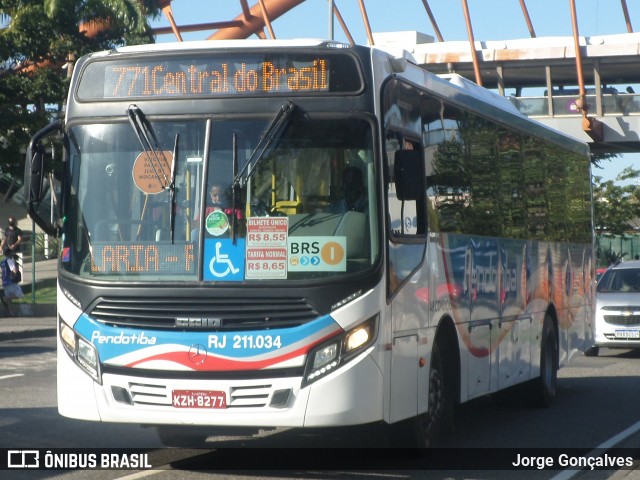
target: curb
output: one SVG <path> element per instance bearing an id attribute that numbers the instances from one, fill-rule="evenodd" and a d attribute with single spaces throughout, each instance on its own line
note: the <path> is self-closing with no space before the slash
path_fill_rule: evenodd
<path id="1" fill-rule="evenodd" d="M 57 304 L 42 304 L 20 303 L 12 303 L 11 307 L 14 317 L 57 317 Z"/>
<path id="2" fill-rule="evenodd" d="M 14 331 L 4 332 L 0 332 L 0 341 L 13 340 L 20 339 L 33 338 L 52 337 L 56 336 L 56 328 L 42 328 L 40 329 L 31 329 Z"/>
<path id="3" fill-rule="evenodd" d="M 55 337 L 57 333 L 56 319 L 57 315 L 57 308 L 55 304 L 43 304 L 15 303 L 11 305 L 12 316 L 8 317 L 2 317 L 2 308 L 0 311 L 0 341 L 32 338 Z"/>

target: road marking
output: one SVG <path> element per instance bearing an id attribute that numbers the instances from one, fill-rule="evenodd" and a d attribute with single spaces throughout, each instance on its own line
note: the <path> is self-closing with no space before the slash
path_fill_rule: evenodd
<path id="1" fill-rule="evenodd" d="M 10 378 L 23 376 L 25 375 L 21 373 L 19 374 L 14 374 L 2 376 L 0 376 L 0 380 L 8 379 Z"/>
<path id="2" fill-rule="evenodd" d="M 640 421 L 639 421 L 599 445 L 584 456 L 587 458 L 595 458 L 603 455 L 603 450 L 608 450 L 632 435 L 640 431 Z M 568 480 L 583 470 L 566 470 L 550 479 L 553 480 Z"/>
<path id="3" fill-rule="evenodd" d="M 190 459 L 194 459 L 204 454 L 202 450 L 195 450 L 184 449 L 184 451 L 177 449 L 170 449 L 168 448 L 163 450 L 163 454 L 170 452 L 170 458 L 165 458 L 166 462 L 160 465 L 155 465 L 149 470 L 143 470 L 139 471 L 119 477 L 115 480 L 137 480 L 172 470 L 171 465 L 174 462 L 178 462 Z M 210 453 L 215 450 L 206 449 L 207 453 Z M 151 462 L 154 459 L 150 459 Z"/>
<path id="4" fill-rule="evenodd" d="M 147 477 L 153 475 L 161 473 L 168 471 L 166 470 L 152 469 L 154 470 L 149 470 L 137 472 L 132 474 L 121 477 L 118 477 L 117 480 L 134 480 Z"/>

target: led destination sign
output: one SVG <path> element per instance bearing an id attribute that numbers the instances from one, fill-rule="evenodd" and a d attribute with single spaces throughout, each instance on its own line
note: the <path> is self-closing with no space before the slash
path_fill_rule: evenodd
<path id="1" fill-rule="evenodd" d="M 331 55 L 293 54 L 289 55 L 281 54 L 245 54 L 241 55 L 193 56 L 151 56 L 121 59 L 116 58 L 88 63 L 82 74 L 77 95 L 80 100 L 120 99 L 139 98 L 208 97 L 240 95 L 298 94 L 335 91 L 356 91 L 361 83 L 355 62 L 351 57 Z"/>
<path id="2" fill-rule="evenodd" d="M 126 244 L 110 244 L 94 243 L 92 247 L 91 272 L 95 274 L 152 274 L 156 275 L 169 274 L 195 274 L 195 266 L 193 244 L 170 244 L 148 243 Z"/>
<path id="3" fill-rule="evenodd" d="M 172 71 L 172 65 L 157 64 L 152 66 L 119 66 L 107 67 L 107 76 L 116 80 L 113 86 L 111 81 L 105 84 L 105 97 L 157 96 L 188 95 L 210 95 L 234 93 L 257 92 L 266 93 L 282 91 L 328 91 L 327 72 L 327 60 L 317 59 L 311 63 L 299 66 L 279 67 L 269 61 L 256 65 L 222 63 L 215 68 L 193 64 L 180 66 L 182 70 Z"/>

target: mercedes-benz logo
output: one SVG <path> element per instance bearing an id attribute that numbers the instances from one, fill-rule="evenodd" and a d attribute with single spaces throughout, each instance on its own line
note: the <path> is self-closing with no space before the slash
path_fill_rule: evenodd
<path id="1" fill-rule="evenodd" d="M 195 364 L 203 364 L 207 357 L 208 352 L 204 346 L 200 344 L 193 344 L 189 349 L 188 356 L 190 361 Z"/>

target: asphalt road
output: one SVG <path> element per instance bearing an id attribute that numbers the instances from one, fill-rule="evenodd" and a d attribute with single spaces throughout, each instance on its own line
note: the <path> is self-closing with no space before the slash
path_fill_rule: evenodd
<path id="1" fill-rule="evenodd" d="M 264 431 L 257 435 L 222 435 L 211 437 L 203 449 L 163 449 L 153 429 L 138 426 L 86 422 L 60 417 L 56 407 L 54 318 L 25 317 L 22 330 L 16 328 L 17 319 L 10 319 L 12 333 L 3 332 L 0 341 L 0 449 L 36 449 L 42 452 L 65 447 L 64 453 L 84 452 L 86 447 L 100 455 L 114 448 L 131 448 L 133 453 L 148 452 L 148 461 L 155 468 L 138 472 L 130 470 L 91 470 L 91 478 L 134 478 L 153 476 L 158 480 L 181 478 L 267 478 L 271 479 L 312 478 L 372 478 L 382 480 L 424 478 L 471 479 L 531 478 L 596 480 L 611 479 L 640 479 L 636 464 L 627 469 L 611 468 L 595 470 L 557 469 L 492 470 L 490 466 L 500 457 L 500 462 L 517 460 L 518 456 L 543 455 L 558 463 L 558 455 L 589 455 L 604 453 L 619 459 L 640 452 L 640 414 L 637 407 L 640 390 L 638 367 L 640 352 L 604 350 L 598 358 L 579 357 L 571 366 L 560 371 L 559 394 L 556 403 L 549 409 L 532 409 L 525 401 L 497 402 L 490 397 L 475 400 L 458 409 L 457 430 L 442 449 L 419 453 L 387 448 L 384 430 L 376 426 L 341 429 Z M 56 478 L 87 478 L 88 470 L 57 471 Z M 50 478 L 52 471 L 28 471 L 28 478 Z M 442 470 L 446 467 L 456 463 L 458 469 Z M 481 464 L 487 469 L 471 470 Z"/>

